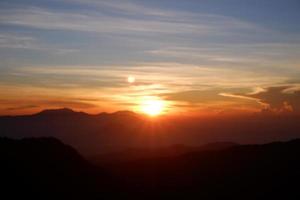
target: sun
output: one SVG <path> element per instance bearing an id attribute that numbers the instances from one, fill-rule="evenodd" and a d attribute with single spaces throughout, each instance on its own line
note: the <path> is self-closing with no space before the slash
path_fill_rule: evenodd
<path id="1" fill-rule="evenodd" d="M 150 116 L 156 116 L 162 114 L 165 104 L 164 106 L 164 101 L 160 100 L 156 100 L 156 99 L 154 100 L 146 100 L 142 102 L 141 107 L 141 111 Z"/>
<path id="2" fill-rule="evenodd" d="M 130 83 L 134 83 L 135 81 L 135 77 L 133 76 L 128 76 L 127 78 L 127 82 Z"/>

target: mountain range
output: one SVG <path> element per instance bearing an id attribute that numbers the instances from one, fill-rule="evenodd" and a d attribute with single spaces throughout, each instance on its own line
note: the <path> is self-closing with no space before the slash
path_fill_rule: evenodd
<path id="1" fill-rule="evenodd" d="M 77 112 L 67 108 L 61 109 L 45 110 L 35 114 L 20 116 L 0 116 L 0 136 L 13 138 L 36 137 L 54 137 L 59 139 L 65 143 L 71 145 L 81 153 L 87 156 L 100 155 L 108 153 L 121 152 L 130 149 L 158 149 L 179 144 L 189 147 L 198 147 L 208 143 L 229 141 L 242 144 L 259 143 L 263 143 L 275 141 L 284 141 L 300 137 L 300 116 L 290 116 L 264 115 L 256 114 L 244 116 L 226 116 L 220 115 L 213 117 L 183 117 L 185 116 L 151 118 L 129 111 L 120 111 L 113 113 L 102 113 L 93 115 L 82 112 Z"/>

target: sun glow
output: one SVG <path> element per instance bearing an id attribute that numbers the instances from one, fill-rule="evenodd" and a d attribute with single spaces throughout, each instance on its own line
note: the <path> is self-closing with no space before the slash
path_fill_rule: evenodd
<path id="1" fill-rule="evenodd" d="M 131 76 L 127 77 L 127 82 L 130 83 L 134 83 L 135 81 L 135 77 L 134 76 Z"/>
<path id="2" fill-rule="evenodd" d="M 152 100 L 147 100 L 143 101 L 141 105 L 140 104 L 141 108 L 141 111 L 150 116 L 156 116 L 162 114 L 163 111 L 165 106 L 163 100 L 154 99 Z"/>

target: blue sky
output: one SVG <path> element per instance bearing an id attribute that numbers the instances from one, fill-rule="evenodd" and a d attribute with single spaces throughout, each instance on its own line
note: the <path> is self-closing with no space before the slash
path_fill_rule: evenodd
<path id="1" fill-rule="evenodd" d="M 271 1 L 245 0 L 195 0 L 177 1 L 163 0 L 143 1 L 121 0 L 87 0 L 17 1 L 12 0 L 0 2 L 0 78 L 2 113 L 7 113 L 18 104 L 21 109 L 32 105 L 38 109 L 53 105 L 57 107 L 68 106 L 86 110 L 107 110 L 130 109 L 135 110 L 139 103 L 136 98 L 162 98 L 175 108 L 184 107 L 195 110 L 207 110 L 222 111 L 225 107 L 230 110 L 237 105 L 243 109 L 259 109 L 269 104 L 262 104 L 260 99 L 234 98 L 232 92 L 246 94 L 257 91 L 266 91 L 271 87 L 281 87 L 288 84 L 292 91 L 299 89 L 300 59 L 300 2 L 296 0 L 275 0 Z M 130 85 L 125 81 L 127 76 L 135 76 L 137 81 Z M 22 96 L 23 101 L 18 101 L 15 92 Z M 189 91 L 193 95 L 185 95 Z"/>

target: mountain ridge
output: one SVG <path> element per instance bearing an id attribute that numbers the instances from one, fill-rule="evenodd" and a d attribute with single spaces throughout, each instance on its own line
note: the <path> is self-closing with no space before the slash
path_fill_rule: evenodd
<path id="1" fill-rule="evenodd" d="M 250 143 L 263 143 L 277 140 L 285 141 L 294 138 L 300 137 L 300 128 L 299 117 L 260 117 L 250 116 L 227 118 L 222 116 L 213 118 L 165 118 L 163 117 L 154 119 L 129 111 L 119 111 L 112 113 L 102 113 L 93 115 L 81 112 L 77 112 L 67 108 L 46 110 L 33 115 L 0 117 L 0 136 L 5 136 L 14 138 L 33 137 L 55 137 L 70 145 L 74 146 L 78 151 L 88 156 L 102 153 L 122 151 L 129 148 L 158 148 L 164 146 L 170 146 L 176 144 L 183 144 L 189 146 L 198 146 L 217 141 L 231 141 L 235 143 L 245 144 Z M 288 131 L 286 127 L 289 127 Z"/>
<path id="2" fill-rule="evenodd" d="M 38 112 L 32 114 L 18 115 L 1 115 L 0 118 L 7 117 L 19 117 L 38 116 L 42 115 L 48 116 L 46 115 L 54 116 L 65 115 L 80 114 L 88 116 L 94 116 L 111 115 L 127 115 L 125 114 L 132 115 L 138 115 L 138 114 L 132 111 L 127 110 L 123 110 L 107 113 L 109 112 L 102 112 L 94 114 L 90 114 L 82 111 L 76 111 L 70 108 L 64 107 L 60 108 L 52 109 L 45 109 Z"/>

